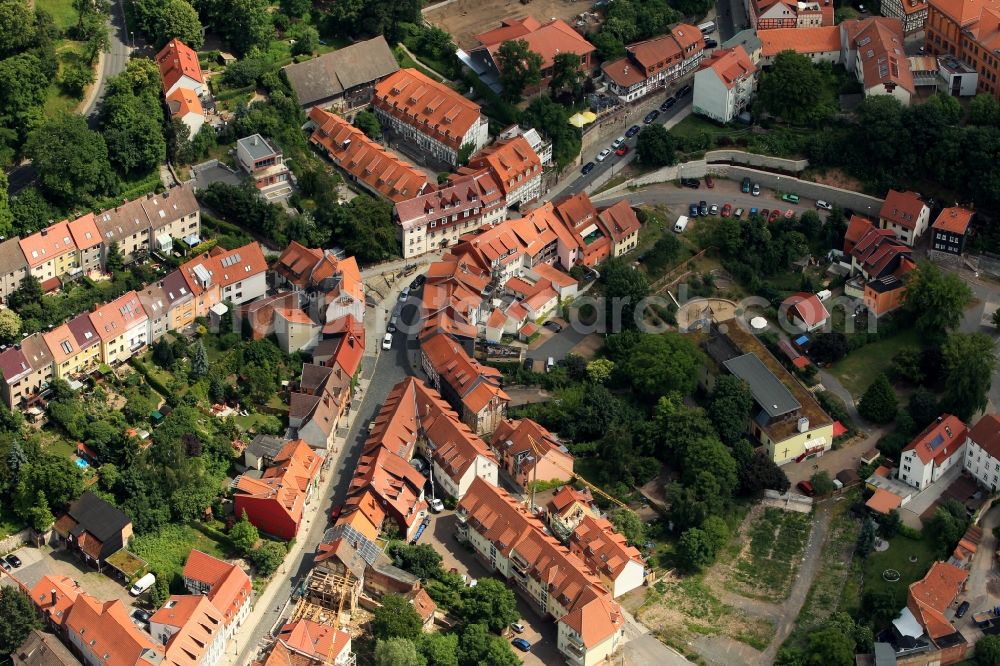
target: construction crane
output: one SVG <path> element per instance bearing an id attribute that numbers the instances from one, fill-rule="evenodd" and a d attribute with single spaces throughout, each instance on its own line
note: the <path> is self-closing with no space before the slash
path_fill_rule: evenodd
<path id="1" fill-rule="evenodd" d="M 628 508 L 627 504 L 614 497 L 588 481 L 575 471 L 564 467 L 555 461 L 550 461 L 557 467 L 564 472 L 570 475 L 571 481 L 575 480 L 580 482 L 592 492 L 601 496 L 616 505 L 622 508 Z M 535 504 L 535 490 L 537 483 L 537 463 L 533 469 L 533 474 L 529 510 L 533 512 Z M 528 440 L 532 451 L 535 455 L 540 457 L 542 453 L 536 440 L 530 435 L 528 435 Z"/>
<path id="2" fill-rule="evenodd" d="M 342 578 L 340 592 L 340 597 L 335 617 L 333 621 L 329 626 L 335 631 L 340 630 L 340 619 L 345 597 L 349 590 L 350 584 L 350 578 L 346 571 Z M 325 664 L 327 666 L 332 666 L 335 662 L 335 656 L 333 653 L 336 642 L 335 637 L 331 637 L 330 645 Z"/>

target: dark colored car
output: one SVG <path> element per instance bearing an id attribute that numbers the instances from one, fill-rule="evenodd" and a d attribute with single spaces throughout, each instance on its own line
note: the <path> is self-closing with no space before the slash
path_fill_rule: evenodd
<path id="1" fill-rule="evenodd" d="M 716 40 L 712 39 L 706 39 L 705 42 L 705 48 L 716 48 L 718 47 L 718 43 Z"/>
<path id="2" fill-rule="evenodd" d="M 669 97 L 659 106 L 660 110 L 664 112 L 671 108 L 676 102 L 676 99 L 673 97 Z"/>
<path id="3" fill-rule="evenodd" d="M 344 507 L 340 504 L 333 506 L 330 516 L 331 521 L 336 522 L 342 512 L 343 508 Z"/>
<path id="4" fill-rule="evenodd" d="M 709 206 L 705 200 L 701 200 L 699 203 L 699 215 L 703 216 L 707 216 L 709 213 Z"/>
<path id="5" fill-rule="evenodd" d="M 596 164 L 593 162 L 588 162 L 582 167 L 581 172 L 584 176 L 589 173 L 595 168 Z"/>
<path id="6" fill-rule="evenodd" d="M 809 481 L 802 481 L 797 484 L 797 488 L 804 494 L 810 497 L 815 496 L 815 491 L 812 485 Z"/>
<path id="7" fill-rule="evenodd" d="M 704 177 L 705 182 L 707 187 L 711 189 L 712 188 L 714 188 L 714 180 L 710 174 L 706 174 Z"/>
<path id="8" fill-rule="evenodd" d="M 644 124 L 650 124 L 656 120 L 659 117 L 660 113 L 658 110 L 653 110 L 647 114 L 644 118 Z"/>
<path id="9" fill-rule="evenodd" d="M 970 602 L 964 600 L 959 606 L 956 611 L 955 616 L 956 618 L 960 618 L 964 616 L 968 611 L 970 606 Z"/>
<path id="10" fill-rule="evenodd" d="M 546 328 L 556 333 L 561 332 L 563 328 L 561 324 L 553 321 L 547 321 L 542 325 Z"/>
<path id="11" fill-rule="evenodd" d="M 411 281 L 408 288 L 411 292 L 417 290 L 422 286 L 425 281 L 425 277 L 423 275 L 419 275 Z"/>
<path id="12" fill-rule="evenodd" d="M 633 125 L 625 132 L 625 136 L 629 138 L 633 137 L 639 132 L 641 128 L 637 125 Z"/>
<path id="13" fill-rule="evenodd" d="M 781 215 L 781 211 L 778 209 L 773 209 L 770 214 L 768 221 L 773 222 L 777 221 Z"/>
<path id="14" fill-rule="evenodd" d="M 531 371 L 533 368 L 534 361 L 531 357 L 526 357 L 523 362 L 523 369 L 526 371 Z"/>
<path id="15" fill-rule="evenodd" d="M 750 178 L 746 177 L 742 180 L 741 188 L 741 192 L 746 193 L 750 193 L 751 189 L 751 182 Z"/>
<path id="16" fill-rule="evenodd" d="M 151 616 L 151 613 L 142 609 L 137 608 L 132 611 L 132 617 L 137 621 L 143 624 L 148 624 Z"/>
<path id="17" fill-rule="evenodd" d="M 18 568 L 22 566 L 22 562 L 19 557 L 13 554 L 11 554 L 6 557 L 7 562 L 11 564 L 14 568 Z"/>
<path id="18" fill-rule="evenodd" d="M 518 649 L 524 652 L 530 652 L 531 648 L 531 643 L 526 640 L 522 638 L 516 638 L 512 641 L 512 645 Z"/>
<path id="19" fill-rule="evenodd" d="M 686 96 L 692 92 L 692 87 L 689 85 L 683 85 L 676 93 L 677 97 Z"/>
<path id="20" fill-rule="evenodd" d="M 697 189 L 700 187 L 700 183 L 699 179 L 695 178 L 681 178 L 681 182 L 682 186 L 687 187 L 693 189 Z"/>
<path id="21" fill-rule="evenodd" d="M 699 207 L 697 203 L 692 203 L 689 207 L 689 217 L 697 217 L 699 213 Z"/>

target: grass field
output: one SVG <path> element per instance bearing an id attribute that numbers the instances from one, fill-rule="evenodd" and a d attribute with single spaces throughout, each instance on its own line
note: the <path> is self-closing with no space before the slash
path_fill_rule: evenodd
<path id="1" fill-rule="evenodd" d="M 693 114 L 688 116 L 670 130 L 671 133 L 681 137 L 688 138 L 706 134 L 710 135 L 714 141 L 720 137 L 731 136 L 749 135 L 749 129 L 735 127 L 723 126 Z"/>
<path id="2" fill-rule="evenodd" d="M 786 598 L 790 590 L 792 580 L 801 560 L 801 555 L 811 530 L 811 515 L 771 508 L 766 508 L 762 513 L 754 518 L 747 531 L 748 541 L 730 571 L 731 584 L 735 591 L 745 596 L 776 602 Z"/>
<path id="3" fill-rule="evenodd" d="M 188 525 L 169 524 L 164 526 L 159 532 L 134 537 L 131 543 L 131 551 L 148 562 L 152 571 L 171 576 L 182 573 L 183 565 L 192 549 L 196 549 L 218 558 L 225 558 L 231 554 L 228 544 L 224 544 Z"/>
<path id="4" fill-rule="evenodd" d="M 879 374 L 887 370 L 896 354 L 905 349 L 917 349 L 921 346 L 917 332 L 909 328 L 892 337 L 871 343 L 850 353 L 843 359 L 833 365 L 831 371 L 855 397 L 859 398 Z"/>
<path id="5" fill-rule="evenodd" d="M 13 513 L 9 506 L 0 506 L 0 538 L 4 538 L 18 532 L 26 526 Z"/>
<path id="6" fill-rule="evenodd" d="M 885 590 L 891 590 L 905 597 L 905 592 L 911 583 L 922 578 L 936 558 L 935 549 L 928 539 L 913 540 L 901 535 L 891 538 L 888 550 L 881 552 L 872 552 L 864 563 L 864 592 L 877 592 Z M 894 569 L 900 573 L 901 579 L 896 582 L 887 582 L 882 575 L 886 569 Z M 910 561 L 910 557 L 915 558 L 915 562 Z"/>
<path id="7" fill-rule="evenodd" d="M 54 80 L 49 86 L 45 103 L 43 108 L 46 117 L 55 117 L 67 113 L 73 113 L 83 97 L 76 97 L 66 94 Z M 84 58 L 85 43 L 68 40 L 57 40 L 55 47 L 59 63 L 60 71 L 66 66 Z"/>
<path id="8" fill-rule="evenodd" d="M 57 29 L 64 31 L 70 27 L 75 26 L 78 20 L 78 12 L 74 9 L 72 0 L 35 0 L 35 6 L 39 9 L 46 11 L 52 18 Z"/>

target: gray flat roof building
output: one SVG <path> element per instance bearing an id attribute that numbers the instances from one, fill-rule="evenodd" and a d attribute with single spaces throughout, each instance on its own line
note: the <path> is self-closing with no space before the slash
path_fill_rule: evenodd
<path id="1" fill-rule="evenodd" d="M 747 382 L 755 401 L 767 414 L 770 419 L 777 418 L 800 409 L 801 405 L 787 388 L 763 363 L 754 353 L 747 353 L 722 362 L 724 366 L 734 375 Z"/>

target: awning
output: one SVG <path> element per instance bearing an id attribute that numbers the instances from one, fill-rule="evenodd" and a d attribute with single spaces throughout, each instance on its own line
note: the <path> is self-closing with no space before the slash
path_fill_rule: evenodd
<path id="1" fill-rule="evenodd" d="M 198 245 L 201 241 L 199 237 L 195 234 L 190 234 L 184 238 L 184 242 L 191 247 Z"/>
<path id="2" fill-rule="evenodd" d="M 44 293 L 48 293 L 56 290 L 61 287 L 61 283 L 58 277 L 54 277 L 43 281 L 42 281 L 40 285 Z"/>
<path id="3" fill-rule="evenodd" d="M 569 118 L 569 123 L 574 126 L 580 128 L 595 121 L 597 117 L 594 113 L 590 111 L 578 112 Z"/>
<path id="4" fill-rule="evenodd" d="M 839 421 L 835 421 L 833 425 L 833 436 L 837 437 L 847 433 L 848 429 Z"/>

